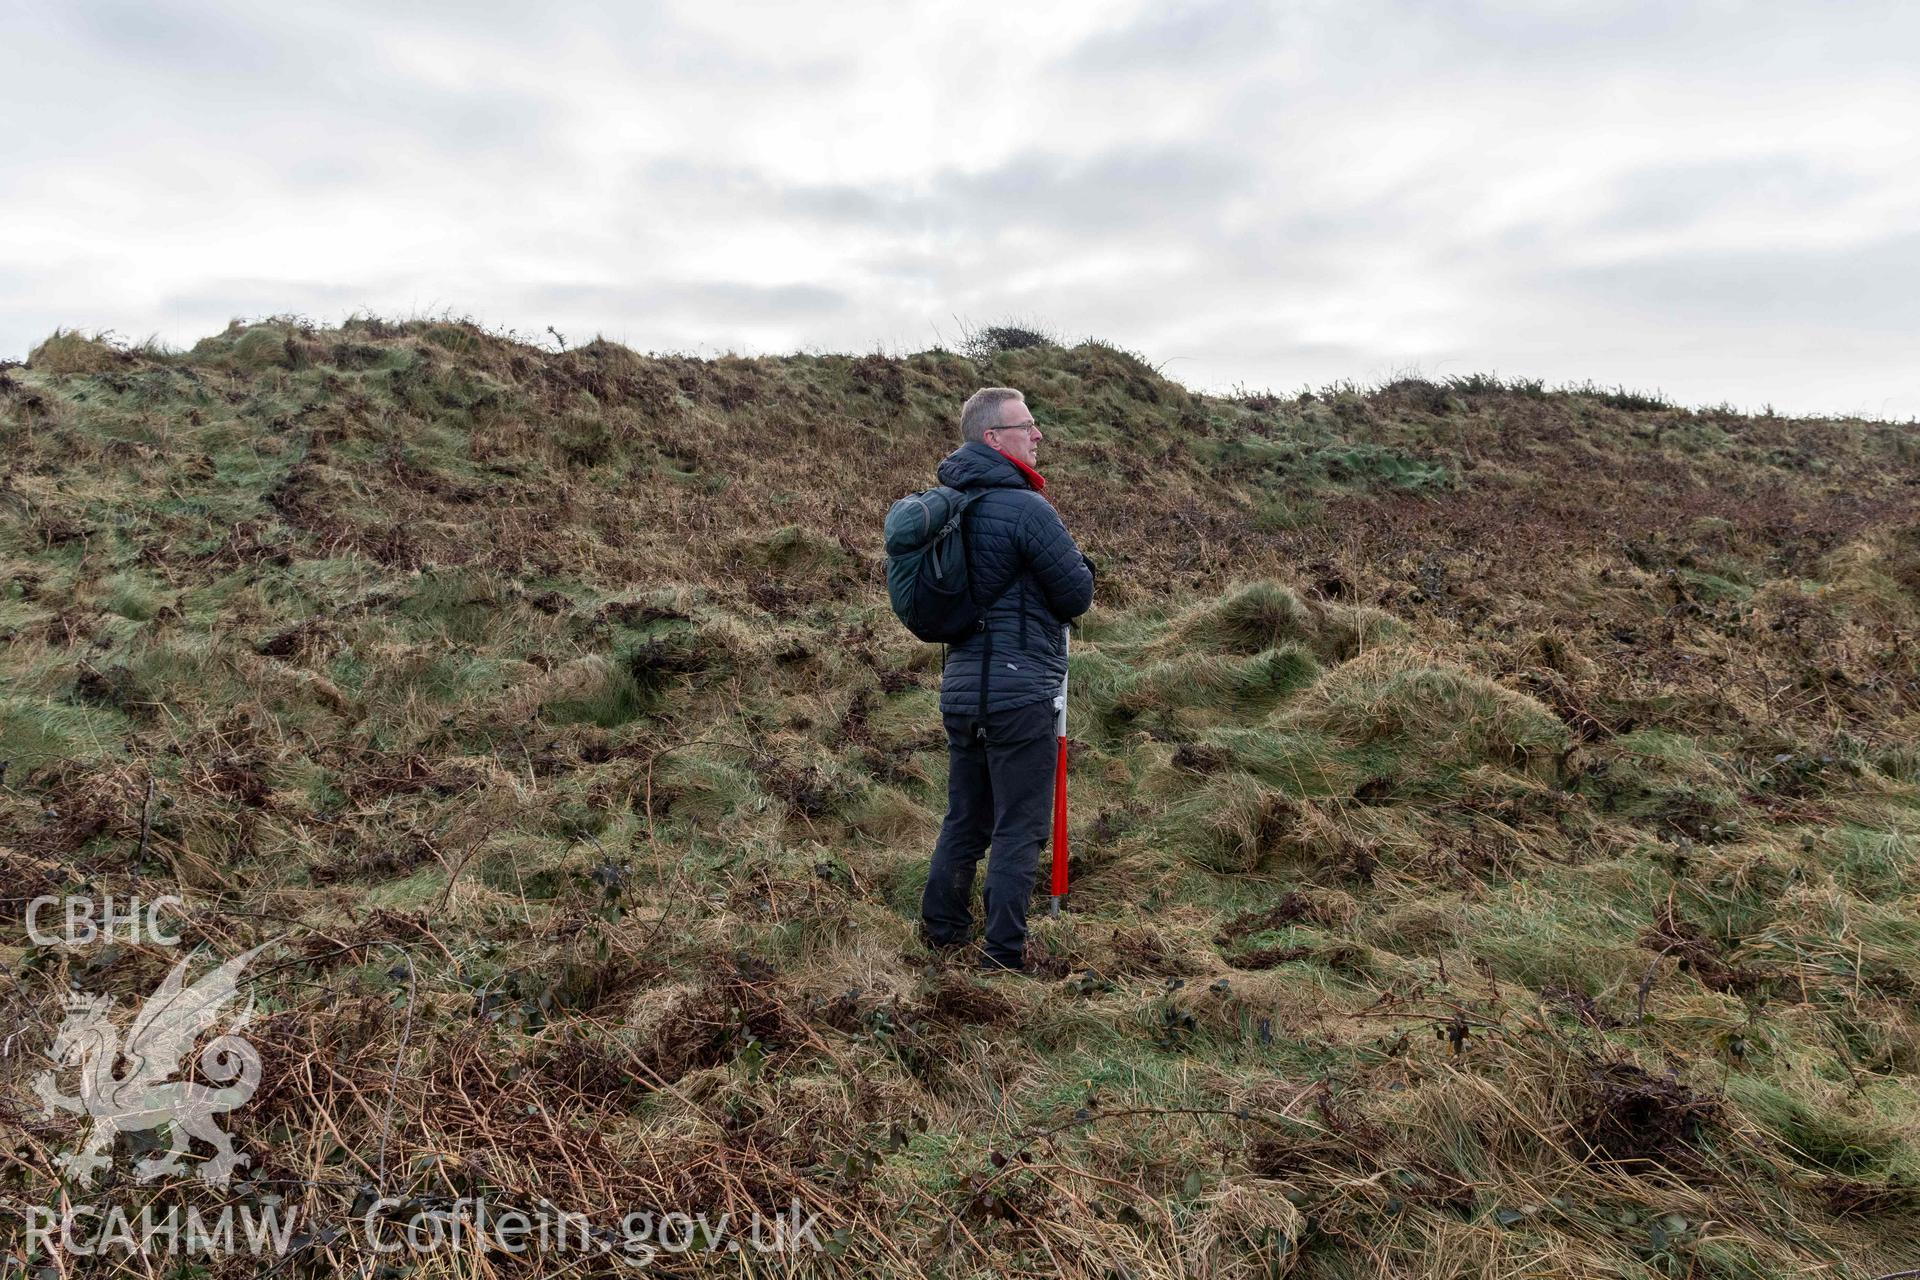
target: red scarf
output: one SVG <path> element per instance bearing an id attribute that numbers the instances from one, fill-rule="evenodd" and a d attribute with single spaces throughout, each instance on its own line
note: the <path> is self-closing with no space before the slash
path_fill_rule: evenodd
<path id="1" fill-rule="evenodd" d="M 1043 492 L 1046 484 L 1043 476 L 1026 463 L 1002 450 L 996 450 L 1017 468 L 1033 490 Z"/>

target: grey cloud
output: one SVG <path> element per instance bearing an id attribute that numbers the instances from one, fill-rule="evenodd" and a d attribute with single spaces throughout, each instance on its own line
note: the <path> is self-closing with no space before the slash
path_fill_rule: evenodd
<path id="1" fill-rule="evenodd" d="M 1785 6 L 1770 0 L 1716 0 L 1683 4 L 1668 0 L 1576 0 L 1570 3 L 1543 3 L 1539 0 L 1464 0 L 1439 6 L 1425 0 L 1346 0 L 1305 11 L 1290 9 L 1285 31 L 1315 58 L 1360 76 L 1384 68 L 1413 70 L 1417 80 L 1440 81 L 1463 70 L 1515 77 L 1558 73 L 1623 82 L 1678 75 L 1697 81 L 1731 71 L 1740 76 L 1752 116 L 1765 118 L 1765 93 L 1816 68 L 1845 68 L 1849 77 L 1908 72 L 1920 15 L 1900 0 L 1863 0 L 1845 5 Z"/>
<path id="2" fill-rule="evenodd" d="M 291 31 L 281 30 L 215 6 L 189 4 L 155 5 L 129 0 L 98 0 L 57 10 L 78 40 L 143 71 L 163 66 L 169 75 L 230 75 L 237 69 L 269 76 L 290 73 L 305 77 L 311 64 L 304 61 Z"/>
<path id="3" fill-rule="evenodd" d="M 943 179 L 932 193 L 936 208 L 958 208 L 964 216 L 1049 222 L 1069 228 L 1110 230 L 1122 227 L 1148 234 L 1195 217 L 1210 222 L 1209 210 L 1244 181 L 1245 164 L 1203 149 L 1162 147 L 1141 150 L 1111 151 L 1086 160 L 1031 154 L 979 174 L 953 174 Z"/>
<path id="4" fill-rule="evenodd" d="M 746 212 L 789 214 L 831 224 L 906 232 L 991 235 L 1006 227 L 1045 227 L 1077 235 L 1121 229 L 1147 236 L 1176 224 L 1211 221 L 1213 208 L 1242 187 L 1249 174 L 1244 164 L 1208 148 L 1154 147 L 1077 156 L 1026 151 L 978 172 L 950 168 L 914 185 L 787 184 L 760 172 L 680 161 L 656 163 L 642 171 L 636 185 L 649 198 L 725 199 Z"/>
<path id="5" fill-rule="evenodd" d="M 400 70 L 388 47 L 405 36 L 380 37 L 378 28 L 320 21 L 310 10 L 304 22 L 290 22 L 270 9 L 197 5 L 168 6 L 95 2 L 62 9 L 67 25 L 59 30 L 66 61 L 93 64 L 92 93 L 63 99 L 69 127 L 95 146 L 136 146 L 196 134 L 210 150 L 246 149 L 268 160 L 274 169 L 297 173 L 304 155 L 335 150 L 388 151 L 409 140 L 441 156 L 519 151 L 536 154 L 547 145 L 564 118 L 564 102 L 501 83 L 434 83 Z M 48 88 L 72 71 L 57 64 L 27 70 Z M 343 168 L 345 156 L 327 162 Z"/>
<path id="6" fill-rule="evenodd" d="M 584 283 L 544 285 L 526 292 L 527 299 L 535 304 L 579 313 L 583 311 L 604 311 L 611 319 L 630 324 L 661 312 L 692 313 L 706 319 L 734 323 L 773 319 L 816 319 L 847 311 L 854 305 L 845 293 L 825 286 L 809 284 L 764 285 L 732 280 L 690 280 L 601 285 Z"/>
<path id="7" fill-rule="evenodd" d="M 366 291 L 359 285 L 307 280 L 215 278 L 193 289 L 168 292 L 159 302 L 163 311 L 230 318 L 254 318 L 275 314 L 326 313 L 359 306 L 366 298 Z"/>
<path id="8" fill-rule="evenodd" d="M 1204 2 L 1148 6 L 1134 22 L 1117 30 L 1097 32 L 1080 43 L 1056 65 L 1060 71 L 1087 74 L 1125 73 L 1145 70 L 1218 71 L 1222 65 L 1258 58 L 1279 26 L 1276 5 L 1260 0 L 1208 0 Z"/>
<path id="9" fill-rule="evenodd" d="M 1920 233 L 1845 248 L 1684 253 L 1574 270 L 1544 270 L 1531 283 L 1537 296 L 1598 305 L 1637 319 L 1716 328 L 1731 335 L 1764 327 L 1835 335 L 1851 331 L 1920 334 Z"/>
<path id="10" fill-rule="evenodd" d="M 1617 179 L 1611 185 L 1608 204 L 1596 212 L 1591 225 L 1597 230 L 1618 231 L 1658 230 L 1696 225 L 1725 212 L 1758 207 L 1814 218 L 1853 197 L 1872 191 L 1872 183 L 1866 178 L 1801 153 L 1788 152 L 1765 156 L 1727 158 L 1639 168 Z"/>

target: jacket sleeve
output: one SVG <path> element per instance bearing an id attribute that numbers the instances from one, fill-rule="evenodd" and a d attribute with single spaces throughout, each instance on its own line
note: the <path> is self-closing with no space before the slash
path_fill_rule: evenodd
<path id="1" fill-rule="evenodd" d="M 1085 612 L 1092 603 L 1094 580 L 1089 563 L 1076 544 L 1053 507 L 1043 499 L 1031 502 L 1020 526 L 1021 549 L 1054 614 L 1063 620 L 1070 620 Z"/>

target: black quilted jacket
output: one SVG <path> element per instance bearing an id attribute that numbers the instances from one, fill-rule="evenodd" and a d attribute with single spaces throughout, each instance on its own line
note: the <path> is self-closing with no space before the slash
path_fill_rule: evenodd
<path id="1" fill-rule="evenodd" d="M 984 443 L 968 442 L 946 457 L 937 468 L 938 481 L 955 489 L 988 489 L 966 512 L 973 582 L 979 600 L 995 599 L 987 613 L 985 630 L 948 649 L 942 681 L 942 714 L 975 714 L 986 711 L 1010 710 L 1055 697 L 1067 669 L 1062 624 L 1088 610 L 1095 585 L 1092 570 L 1051 504 L 1033 488 L 1013 461 Z"/>

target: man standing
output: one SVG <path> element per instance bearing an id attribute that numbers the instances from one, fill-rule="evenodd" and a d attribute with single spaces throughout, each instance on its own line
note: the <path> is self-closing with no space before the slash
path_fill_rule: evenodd
<path id="1" fill-rule="evenodd" d="M 976 633 L 947 649 L 940 706 L 950 749 L 949 807 L 933 856 L 922 904 L 923 936 L 935 947 L 967 943 L 972 922 L 969 902 L 976 866 L 991 843 L 992 852 L 981 897 L 985 920 L 984 965 L 1014 971 L 1025 968 L 1026 915 L 1040 849 L 1048 839 L 1056 760 L 1054 700 L 1066 674 L 1065 624 L 1091 606 L 1094 573 L 1043 492 L 1046 483 L 1036 468 L 1043 434 L 1018 390 L 991 386 L 976 392 L 962 407 L 962 444 L 938 465 L 938 481 L 955 489 L 986 491 L 967 509 L 963 531 L 971 557 L 970 576 L 978 601 L 991 602 Z"/>

